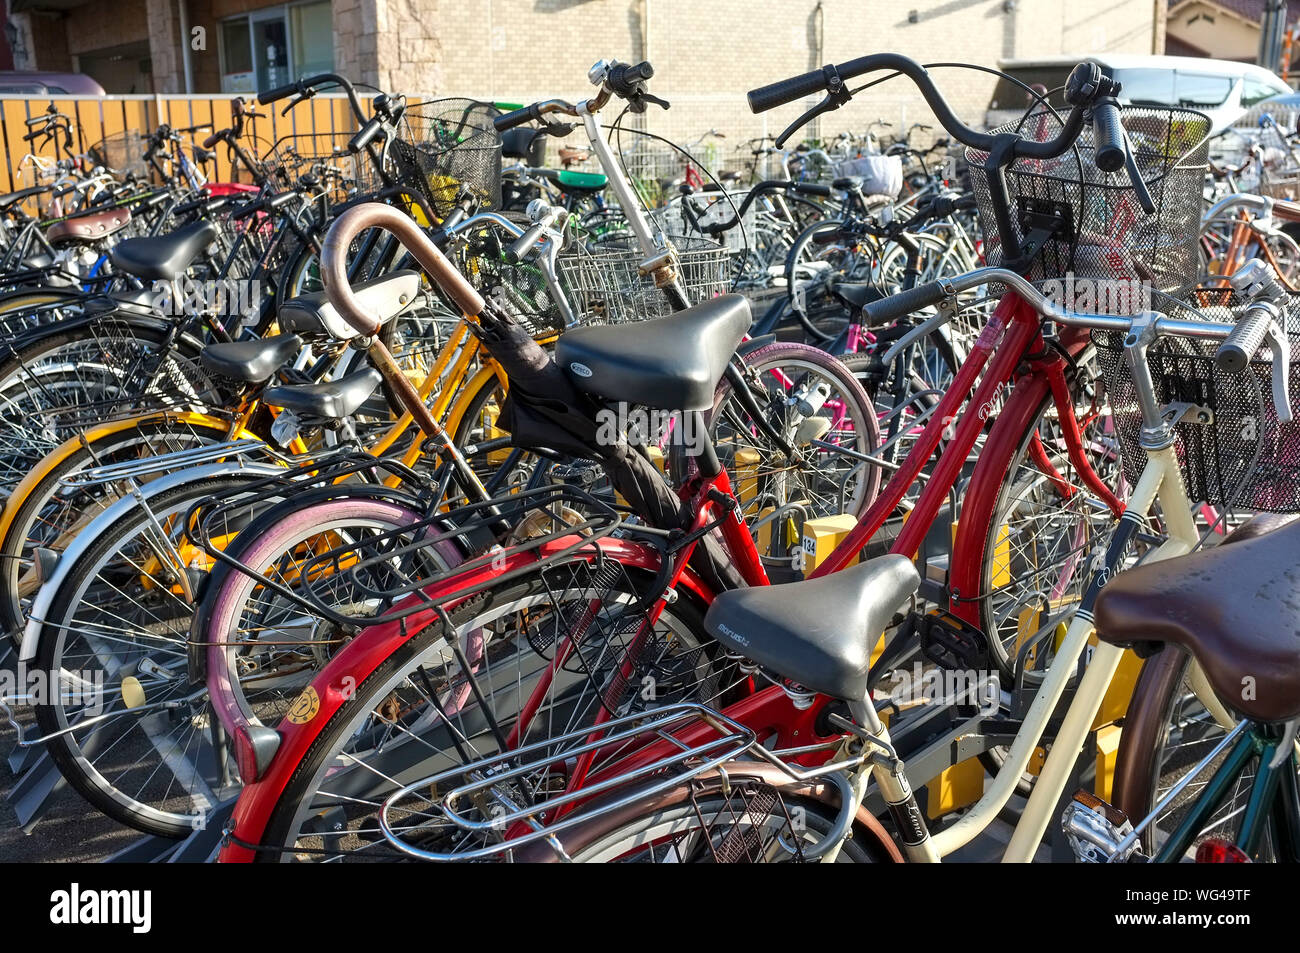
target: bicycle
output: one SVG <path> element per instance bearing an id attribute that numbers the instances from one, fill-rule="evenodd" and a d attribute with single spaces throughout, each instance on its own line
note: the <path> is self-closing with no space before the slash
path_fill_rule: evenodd
<path id="1" fill-rule="evenodd" d="M 461 599 L 465 581 L 454 576 L 432 584 L 398 610 L 413 618 L 376 619 L 322 669 L 311 685 L 314 715 L 307 724 L 281 723 L 274 753 L 240 794 L 222 856 L 230 860 L 292 856 L 299 836 L 312 838 L 300 823 L 326 804 L 348 831 L 374 831 L 370 823 L 392 779 L 396 788 L 408 768 L 415 773 L 423 757 L 469 761 L 479 745 L 506 752 L 534 737 L 547 738 L 547 718 L 533 719 L 567 700 L 553 680 L 530 680 L 532 695 L 520 709 L 514 698 L 497 714 L 484 704 L 466 707 L 447 723 L 454 740 L 441 736 L 424 745 L 418 733 L 403 734 L 403 744 L 389 749 L 383 779 L 367 789 L 363 749 L 351 750 L 348 740 L 363 718 L 385 729 L 380 702 L 400 686 L 403 712 L 432 712 L 439 703 L 439 692 L 419 687 L 421 660 L 431 660 L 431 671 L 473 683 L 476 677 L 491 677 L 490 669 L 479 670 L 472 659 L 437 661 L 440 652 L 475 630 L 476 599 Z M 964 280 L 922 285 L 887 302 L 898 315 L 943 301 L 956 292 L 992 282 L 1007 284 L 1017 293 L 1005 297 L 927 427 L 898 472 L 848 536 L 813 575 L 814 579 L 845 567 L 894 510 L 947 430 L 954 432 L 891 551 L 908 557 L 919 549 L 985 423 L 978 413 L 960 414 L 960 405 L 985 406 L 1014 378 L 1016 385 L 1001 407 L 972 477 L 948 583 L 947 629 L 967 633 L 977 625 L 985 605 L 978 579 L 998 549 L 982 532 L 990 526 L 998 488 L 1008 477 L 1017 448 L 1037 432 L 1037 421 L 1050 394 L 1073 462 L 1089 487 L 1117 518 L 1124 508 L 1096 477 L 1081 448 L 1062 353 L 1043 344 L 1037 308 L 1065 327 L 1093 320 L 1056 309 L 1014 270 L 994 267 L 968 275 Z M 655 671 L 638 668 L 637 648 L 662 644 L 653 626 L 671 596 L 695 605 L 746 596 L 781 598 L 781 589 L 764 589 L 767 577 L 746 527 L 736 520 L 730 481 L 705 439 L 699 447 L 699 477 L 688 486 L 690 510 L 681 540 L 637 549 L 634 566 L 658 567 L 655 578 L 637 604 L 645 607 L 626 622 L 647 641 L 616 639 L 599 671 L 617 676 L 618 689 L 607 706 L 580 695 L 581 728 L 596 733 L 622 712 L 628 680 Z M 599 327 L 567 334 L 557 345 L 558 365 L 580 364 L 585 372 L 568 378 L 580 393 L 658 406 L 699 406 L 696 387 L 683 391 L 686 375 L 720 377 L 722 369 L 685 356 L 725 350 L 729 335 L 742 333 L 721 302 L 673 317 L 673 359 L 683 379 L 662 375 L 653 383 L 641 360 Z M 785 682 L 759 689 L 726 660 L 747 654 L 744 646 L 716 639 L 734 653 L 707 664 L 700 655 L 710 647 L 696 636 L 684 658 L 676 656 L 673 671 L 697 671 L 707 682 L 686 681 L 681 698 L 708 701 L 700 689 L 741 694 L 734 711 L 762 737 L 777 736 L 779 746 L 811 752 L 824 742 L 826 701 L 810 689 Z M 1089 628 L 1084 612 L 1076 618 L 1025 718 L 1031 726 L 1013 744 L 992 790 L 969 816 L 938 836 L 955 847 L 1001 809 L 1018 783 L 1050 711 L 1070 680 Z M 1052 140 L 1005 142 L 992 168 L 1021 156 L 1040 163 L 1067 152 L 1079 136 L 1088 107 L 1097 114 L 1097 149 L 1106 168 L 1119 169 L 1128 154 L 1105 82 L 1082 69 L 1072 86 L 1074 104 L 1061 132 Z M 904 57 L 883 53 L 838 67 L 841 76 L 852 76 L 875 69 L 898 70 L 919 84 L 952 135 L 975 149 L 993 147 L 994 139 L 966 128 L 955 119 L 920 66 Z M 721 597 L 690 558 L 715 529 L 721 532 L 735 566 L 750 586 Z M 771 107 L 826 87 L 828 73 L 819 71 L 750 96 L 755 108 Z M 1070 721 L 1055 735 L 1054 754 L 1035 787 L 1034 806 L 1054 798 L 1052 774 L 1080 742 Z M 504 553 L 503 591 L 494 593 L 490 577 L 477 587 L 487 604 L 508 604 L 505 579 L 527 577 L 530 555 Z M 590 548 L 565 564 L 565 571 L 594 573 L 603 560 L 622 565 L 612 545 L 596 539 Z M 331 777 L 356 783 L 346 809 L 319 782 L 341 763 L 359 767 Z M 1022 255 L 1021 235 L 1007 226 L 1001 246 L 1006 261 L 1026 270 L 1040 255 Z M 567 793 L 580 793 L 593 774 L 590 754 L 583 754 L 565 781 Z M 883 598 L 872 617 L 882 629 L 890 614 L 911 594 L 900 590 L 901 599 Z M 1153 177 L 1167 202 L 1171 198 L 1167 151 Z M 948 766 L 946 743 L 941 737 L 928 754 L 935 771 Z M 1145 207 L 1154 208 L 1136 171 L 1132 190 L 1121 190 L 1123 202 L 1139 194 Z M 328 688 L 346 675 L 357 688 L 345 698 Z M 352 314 L 344 287 L 338 287 L 336 306 L 347 316 Z M 969 731 L 968 718 L 940 733 L 952 738 Z M 559 651 L 544 669 L 558 674 L 564 661 Z M 917 326 L 921 335 L 942 322 L 942 314 Z M 400 724 L 386 723 L 388 732 L 405 732 L 406 715 Z M 1055 630 L 1055 618 L 1037 634 L 1041 639 Z M 1047 236 L 1039 236 L 1030 247 L 1041 253 Z M 1103 676 L 1104 664 L 1079 693 Z M 1006 194 L 991 203 L 1006 212 Z M 619 581 L 606 594 L 627 593 Z M 545 586 L 546 572 L 540 572 L 534 585 Z M 516 653 L 523 648 L 522 635 L 513 642 Z M 600 651 L 601 639 L 583 651 Z M 1138 508 L 1151 501 L 1135 494 Z M 839 744 L 839 735 L 832 731 L 829 744 Z M 1147 152 L 1132 162 L 1153 160 Z M 1188 253 L 1175 260 L 1187 267 Z M 248 728 L 235 724 L 231 736 Z"/>

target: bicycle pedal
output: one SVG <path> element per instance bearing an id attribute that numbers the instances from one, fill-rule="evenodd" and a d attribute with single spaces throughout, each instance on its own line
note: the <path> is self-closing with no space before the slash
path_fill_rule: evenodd
<path id="1" fill-rule="evenodd" d="M 559 463 L 552 467 L 550 474 L 550 479 L 553 484 L 560 484 L 577 486 L 583 489 L 589 489 L 601 480 L 604 473 L 602 466 L 594 461 L 578 459 L 568 463 Z"/>
<path id="2" fill-rule="evenodd" d="M 1083 863 L 1104 863 L 1130 860 L 1137 852 L 1136 841 L 1119 853 L 1120 846 L 1134 830 L 1126 814 L 1085 789 L 1079 789 L 1062 813 L 1061 825 L 1077 861 Z"/>
<path id="3" fill-rule="evenodd" d="M 967 671 L 988 669 L 990 662 L 989 642 L 982 631 L 966 622 L 942 611 L 935 611 L 920 619 L 920 641 L 922 653 L 928 660 L 945 669 Z"/>

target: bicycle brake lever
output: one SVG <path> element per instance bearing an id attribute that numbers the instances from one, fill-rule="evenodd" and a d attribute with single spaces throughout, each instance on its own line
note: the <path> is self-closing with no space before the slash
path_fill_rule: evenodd
<path id="1" fill-rule="evenodd" d="M 1290 403 L 1289 378 L 1290 350 L 1289 339 L 1276 322 L 1270 321 L 1266 336 L 1273 357 L 1272 382 L 1272 396 L 1279 423 L 1286 424 L 1294 421 L 1294 413 Z"/>
<path id="2" fill-rule="evenodd" d="M 841 85 L 837 91 L 829 92 L 819 104 L 799 117 L 784 130 L 774 143 L 778 149 L 783 148 L 785 143 L 796 131 L 821 114 L 838 108 L 848 102 L 852 96 L 846 85 Z"/>

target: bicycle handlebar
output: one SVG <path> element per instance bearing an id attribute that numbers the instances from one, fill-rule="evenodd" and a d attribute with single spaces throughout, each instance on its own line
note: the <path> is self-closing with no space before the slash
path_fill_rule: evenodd
<path id="1" fill-rule="evenodd" d="M 494 128 L 500 133 L 528 122 L 540 122 L 544 114 L 552 112 L 561 112 L 569 114 L 577 113 L 572 105 L 562 100 L 555 99 L 546 101 L 536 102 L 520 109 L 493 118 Z"/>
<path id="2" fill-rule="evenodd" d="M 522 233 L 505 251 L 505 257 L 508 264 L 515 265 L 519 263 L 547 230 L 553 227 L 564 213 L 564 209 L 558 206 L 550 206 L 541 212 L 537 220 Z"/>
<path id="3" fill-rule="evenodd" d="M 1006 136 L 979 132 L 960 121 L 930 78 L 928 71 L 913 59 L 896 53 L 879 53 L 865 56 L 837 65 L 831 65 L 748 92 L 747 99 L 752 112 L 760 113 L 819 92 L 848 96 L 846 81 L 871 72 L 890 70 L 906 76 L 915 83 L 943 128 L 956 140 L 976 150 L 991 152 L 1006 141 Z M 1127 155 L 1118 118 L 1104 100 L 1118 92 L 1118 85 L 1104 77 L 1098 82 L 1099 69 L 1090 64 L 1080 64 L 1070 78 L 1078 93 L 1060 133 L 1052 140 L 1041 142 L 1020 139 L 1014 142 L 1009 158 L 1052 159 L 1062 154 L 1075 143 L 1082 128 L 1089 100 L 1095 99 L 1094 124 L 1099 123 L 1099 143 L 1108 146 L 1115 144 L 1114 134 L 1118 128 L 1120 146 Z M 1113 150 L 1107 148 L 1104 152 L 1108 164 L 1114 161 Z"/>
<path id="4" fill-rule="evenodd" d="M 1258 302 L 1248 307 L 1244 315 L 1233 327 L 1215 353 L 1215 363 L 1218 370 L 1228 373 L 1238 373 L 1245 370 L 1263 344 L 1271 322 L 1278 318 L 1277 309 L 1269 302 Z"/>
<path id="5" fill-rule="evenodd" d="M 345 92 L 355 116 L 363 122 L 366 118 L 352 84 L 347 78 L 335 73 L 323 73 L 258 94 L 258 104 L 267 105 L 294 95 L 304 96 L 313 95 L 316 87 L 328 84 L 337 85 Z"/>
<path id="6" fill-rule="evenodd" d="M 1094 163 L 1099 170 L 1108 173 L 1114 173 L 1124 166 L 1127 153 L 1125 134 L 1120 118 L 1118 102 L 1112 97 L 1108 97 L 1094 104 L 1092 113 L 1095 141 Z"/>
<path id="7" fill-rule="evenodd" d="M 790 180 L 765 180 L 752 187 L 737 209 L 734 216 L 727 222 L 701 226 L 701 230 L 713 236 L 729 230 L 739 223 L 752 205 L 761 195 L 775 191 L 790 191 L 800 194 L 829 198 L 833 192 L 829 186 L 813 183 L 807 183 Z"/>
<path id="8" fill-rule="evenodd" d="M 962 123 L 952 111 L 923 67 L 913 59 L 896 53 L 878 53 L 865 56 L 837 65 L 830 65 L 750 91 L 746 97 L 752 112 L 761 113 L 819 92 L 846 93 L 845 81 L 865 74 L 882 70 L 892 70 L 907 76 L 916 84 L 939 121 L 950 134 L 970 147 L 991 152 L 997 137 L 976 131 Z M 1077 131 L 1071 132 L 1071 123 L 1067 121 L 1067 129 L 1053 143 L 1028 145 L 1053 145 L 1064 139 L 1060 149 L 1054 154 L 1023 153 L 1035 158 L 1051 158 L 1058 155 L 1074 141 Z M 1076 109 L 1070 116 L 1076 127 L 1081 123 L 1081 115 L 1075 116 Z"/>
<path id="9" fill-rule="evenodd" d="M 391 232 L 465 315 L 476 316 L 484 309 L 484 300 L 414 221 L 398 208 L 370 201 L 353 207 L 340 214 L 328 231 L 322 244 L 320 272 L 327 298 L 347 323 L 364 336 L 376 334 L 387 315 L 367 314 L 353 292 L 348 279 L 349 248 L 353 240 L 366 229 L 377 228 Z"/>

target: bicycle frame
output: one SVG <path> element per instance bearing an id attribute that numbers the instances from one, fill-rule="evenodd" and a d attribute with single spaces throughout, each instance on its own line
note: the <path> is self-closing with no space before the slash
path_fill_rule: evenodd
<path id="1" fill-rule="evenodd" d="M 943 453 L 892 552 L 913 556 L 961 471 L 971 448 L 984 429 L 984 420 L 974 413 L 956 413 L 969 396 L 971 407 L 982 407 L 1012 378 L 1027 354 L 1036 354 L 989 438 L 1015 447 L 1049 391 L 1055 396 L 1062 421 L 1075 422 L 1064 374 L 1064 359 L 1044 346 L 1036 310 L 1013 293 L 1005 297 L 948 392 L 901 467 L 855 529 L 814 575 L 821 575 L 846 565 L 891 515 L 955 419 L 959 421 L 948 449 Z M 749 585 L 768 585 L 767 575 L 738 506 L 724 508 L 718 501 L 734 500 L 727 471 L 720 467 L 715 475 L 698 479 L 682 489 L 695 516 L 687 537 L 698 536 L 714 525 L 720 530 L 741 575 Z M 347 699 L 333 688 L 343 676 L 360 681 L 402 642 L 439 618 L 431 610 L 398 623 L 379 625 L 363 632 L 319 672 L 313 683 L 321 700 L 320 714 L 327 717 Z M 307 726 L 280 725 L 283 743 L 266 776 L 245 789 L 233 819 L 245 841 L 259 837 L 272 806 L 313 734 Z M 813 726 L 820 705 L 798 715 L 782 687 L 761 689 L 726 713 L 745 725 L 755 718 L 787 739 L 806 744 L 820 740 Z M 665 591 L 647 615 L 651 627 L 667 603 L 667 593 L 682 586 L 708 602 L 713 595 L 687 567 L 696 543 L 692 541 L 673 552 L 663 578 Z M 663 571 L 658 551 L 622 540 L 597 542 L 604 555 L 651 571 Z M 1089 486 L 1119 514 L 1124 509 L 1095 474 L 1085 458 L 1077 426 L 1064 428 L 1071 459 Z M 1073 659 L 1058 666 L 1052 700 L 1038 699 L 1039 728 L 1013 752 L 1028 759 L 1072 669 Z M 1021 770 L 1003 771 L 1005 792 L 985 799 L 981 827 L 1008 799 Z M 531 713 L 540 707 L 550 681 L 544 678 L 531 694 L 512 737 L 520 737 Z M 985 492 L 972 498 L 992 500 L 1004 474 L 985 471 L 974 478 L 985 482 Z M 980 553 L 969 543 L 961 550 L 978 575 Z M 571 783 L 580 784 L 594 755 L 576 766 Z M 1081 651 L 1088 631 L 1066 646 Z M 976 381 L 997 347 L 997 352 L 982 383 Z M 248 857 L 232 845 L 227 860 Z M 1094 700 L 1094 711 L 1107 687 L 1103 683 Z M 601 713 L 592 731 L 611 716 Z M 953 603 L 970 613 L 973 603 Z M 563 663 L 558 649 L 553 667 Z"/>
<path id="2" fill-rule="evenodd" d="M 1191 809 L 1155 855 L 1153 863 L 1176 862 L 1186 854 L 1213 815 L 1238 786 L 1244 772 L 1252 760 L 1257 760 L 1258 766 L 1243 813 L 1242 823 L 1235 845 L 1249 856 L 1253 857 L 1270 825 L 1277 840 L 1274 846 L 1277 858 L 1294 862 L 1300 858 L 1300 802 L 1298 798 L 1295 754 L 1276 759 L 1280 741 L 1276 731 L 1262 725 L 1243 725 L 1215 749 L 1216 753 L 1237 738 L 1228 754 L 1206 783 Z M 1204 762 L 1191 773 L 1196 774 L 1207 766 Z M 1291 739 L 1283 739 L 1291 747 Z"/>

